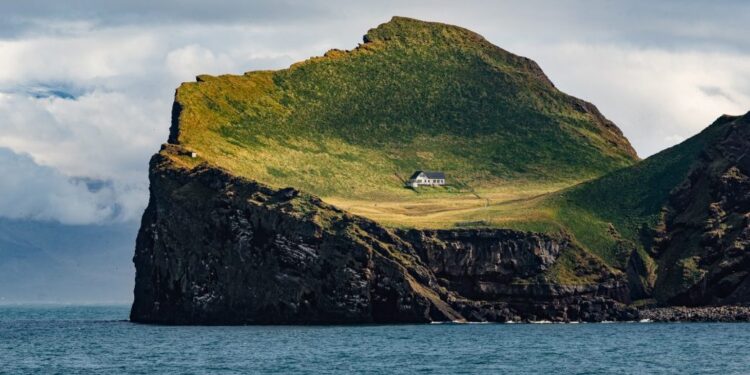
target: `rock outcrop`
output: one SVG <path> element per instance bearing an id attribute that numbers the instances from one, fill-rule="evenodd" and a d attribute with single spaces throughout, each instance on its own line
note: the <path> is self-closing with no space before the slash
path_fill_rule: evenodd
<path id="1" fill-rule="evenodd" d="M 276 190 L 203 164 L 193 168 L 181 164 L 184 152 L 177 145 L 168 145 L 152 159 L 150 168 L 151 196 L 137 240 L 135 257 L 136 273 L 135 299 L 131 314 L 131 321 L 172 324 L 350 323 L 378 323 L 442 321 L 575 320 L 599 321 L 636 318 L 635 312 L 625 306 L 629 293 L 625 279 L 602 270 L 593 270 L 608 275 L 602 282 L 583 285 L 562 285 L 547 280 L 546 273 L 563 253 L 576 250 L 568 238 L 507 230 L 477 230 L 403 231 L 389 230 L 369 220 L 346 213 L 314 197 L 291 188 Z"/>
<path id="2" fill-rule="evenodd" d="M 704 150 L 685 181 L 671 192 L 653 254 L 660 266 L 654 292 L 662 304 L 695 306 L 733 304 L 750 302 L 750 217 L 750 125 L 750 113 L 742 117 L 725 116 L 716 123 L 726 127 L 717 140 Z"/>
<path id="3" fill-rule="evenodd" d="M 728 306 L 686 307 L 682 306 L 655 308 L 651 308 L 645 309 L 639 312 L 641 320 L 656 322 L 746 322 L 750 321 L 750 307 L 746 306 L 730 305 Z"/>

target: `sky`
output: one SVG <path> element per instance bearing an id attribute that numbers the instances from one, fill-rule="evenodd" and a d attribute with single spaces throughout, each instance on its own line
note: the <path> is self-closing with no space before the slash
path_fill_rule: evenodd
<path id="1" fill-rule="evenodd" d="M 240 73 L 260 69 L 279 69 L 333 48 L 353 49 L 367 30 L 398 15 L 459 25 L 477 32 L 499 47 L 535 60 L 561 91 L 592 102 L 621 128 L 643 158 L 696 134 L 722 114 L 744 114 L 750 107 L 750 3 L 739 1 L 377 1 L 162 1 L 26 0 L 0 2 L 0 134 L 0 217 L 49 221 L 80 225 L 132 222 L 139 220 L 148 198 L 148 159 L 167 139 L 174 88 L 200 74 Z"/>

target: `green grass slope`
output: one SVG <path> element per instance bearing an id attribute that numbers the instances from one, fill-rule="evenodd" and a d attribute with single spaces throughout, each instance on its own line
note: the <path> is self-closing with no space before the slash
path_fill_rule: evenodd
<path id="1" fill-rule="evenodd" d="M 650 157 L 633 166 L 619 170 L 552 195 L 541 206 L 552 207 L 555 213 L 553 217 L 584 246 L 613 266 L 624 270 L 629 255 L 634 248 L 648 261 L 649 257 L 644 251 L 649 249 L 662 221 L 662 209 L 667 205 L 670 192 L 684 181 L 700 156 L 708 147 L 724 137 L 728 128 L 738 117 L 722 116 L 702 132 L 679 144 Z"/>
<path id="2" fill-rule="evenodd" d="M 637 155 L 616 126 L 602 116 L 593 105 L 559 92 L 533 61 L 498 48 L 473 32 L 454 26 L 397 17 L 366 33 L 363 44 L 351 51 L 334 50 L 283 70 L 250 72 L 239 76 L 198 76 L 198 82 L 183 84 L 177 89 L 171 141 L 200 154 L 195 162 L 206 162 L 276 187 L 292 186 L 325 198 L 382 201 L 437 199 L 437 207 L 450 201 L 453 193 L 507 191 L 515 186 L 547 192 L 542 186 L 564 187 L 636 163 Z M 403 188 L 400 178 L 406 178 L 413 170 L 423 170 L 444 170 L 452 187 L 422 194 Z M 443 223 L 473 218 L 447 217 Z M 392 219 L 398 225 L 401 216 Z"/>

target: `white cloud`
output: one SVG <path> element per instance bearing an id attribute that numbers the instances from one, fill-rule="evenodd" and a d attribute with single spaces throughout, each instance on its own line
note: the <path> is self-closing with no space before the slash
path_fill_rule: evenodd
<path id="1" fill-rule="evenodd" d="M 0 147 L 6 147 L 17 152 L 30 154 L 37 163 L 55 168 L 68 175 L 128 181 L 140 180 L 143 176 L 143 169 L 151 153 L 156 150 L 160 141 L 166 138 L 167 128 L 158 124 L 169 124 L 169 113 L 164 113 L 163 108 L 169 108 L 169 99 L 146 100 L 116 92 L 112 93 L 93 91 L 74 100 L 63 99 L 54 97 L 37 99 L 20 94 L 6 95 L 0 100 L 0 117 L 5 118 L 0 135 Z"/>
<path id="2" fill-rule="evenodd" d="M 149 60 L 158 48 L 157 37 L 154 33 L 128 28 L 117 30 L 100 30 L 66 36 L 38 36 L 22 39 L 0 41 L 0 85 L 4 86 L 31 81 L 71 81 L 84 82 L 100 80 L 126 75 L 135 75 L 149 72 Z"/>
<path id="3" fill-rule="evenodd" d="M 205 74 L 220 74 L 237 70 L 237 61 L 233 59 L 225 53 L 217 54 L 210 50 L 199 45 L 192 44 L 170 51 L 166 57 L 166 62 L 167 71 L 179 79 L 188 80 L 196 75 L 196 72 L 201 72 Z"/>
<path id="4" fill-rule="evenodd" d="M 750 108 L 750 54 L 724 52 L 674 51 L 618 45 L 596 45 L 568 43 L 552 46 L 536 46 L 529 55 L 537 60 L 558 87 L 570 94 L 592 101 L 608 117 L 621 127 L 641 156 L 648 156 L 697 133 L 723 114 L 745 114 Z"/>
<path id="5" fill-rule="evenodd" d="M 134 192 L 127 189 L 120 191 L 121 187 L 105 184 L 96 188 L 90 188 L 85 181 L 64 176 L 52 168 L 37 165 L 30 157 L 17 154 L 5 148 L 0 148 L 0 173 L 3 177 L 3 182 L 0 186 L 0 210 L 4 217 L 17 219 L 54 220 L 67 224 L 87 224 L 121 220 L 131 220 L 134 213 L 127 211 L 127 206 L 133 203 L 122 200 L 132 200 L 135 194 L 140 202 L 144 199 L 142 192 Z"/>

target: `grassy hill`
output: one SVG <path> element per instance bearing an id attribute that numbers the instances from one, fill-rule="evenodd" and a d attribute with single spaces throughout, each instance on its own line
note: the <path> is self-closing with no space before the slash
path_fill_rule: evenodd
<path id="1" fill-rule="evenodd" d="M 596 275 L 585 264 L 605 264 L 612 273 L 638 271 L 628 278 L 653 286 L 657 268 L 681 254 L 659 260 L 653 257 L 652 244 L 665 224 L 664 213 L 673 190 L 684 181 L 706 149 L 718 142 L 737 118 L 724 116 L 695 137 L 640 162 L 622 132 L 591 104 L 559 92 L 534 62 L 500 49 L 471 31 L 448 25 L 397 17 L 365 34 L 363 43 L 351 51 L 333 50 L 283 70 L 250 72 L 243 75 L 199 76 L 196 82 L 182 84 L 176 92 L 170 141 L 199 157 L 179 156 L 181 165 L 209 164 L 277 188 L 291 186 L 317 196 L 349 212 L 370 218 L 386 226 L 423 228 L 502 227 L 567 236 L 579 246 L 563 255 L 547 276 L 562 283 L 579 284 Z M 448 187 L 404 189 L 403 180 L 416 170 L 440 170 L 446 172 Z"/>
<path id="2" fill-rule="evenodd" d="M 631 167 L 616 171 L 605 176 L 579 185 L 561 194 L 557 202 L 566 217 L 586 217 L 585 221 L 578 231 L 581 238 L 591 248 L 598 248 L 610 253 L 606 256 L 619 264 L 625 260 L 617 255 L 612 250 L 616 241 L 607 244 L 594 233 L 616 233 L 611 239 L 628 241 L 641 248 L 650 246 L 653 235 L 652 229 L 659 224 L 661 213 L 672 190 L 685 180 L 701 153 L 724 136 L 730 123 L 738 117 L 722 116 L 702 132 L 675 146 L 667 149 Z M 614 230 L 608 228 L 611 223 Z"/>
<path id="3" fill-rule="evenodd" d="M 724 139 L 728 131 L 739 117 L 722 116 L 702 132 L 679 144 L 652 156 L 635 165 L 612 172 L 604 176 L 530 199 L 498 203 L 489 208 L 499 226 L 549 233 L 566 232 L 582 247 L 616 269 L 625 270 L 632 252 L 636 250 L 650 272 L 654 272 L 656 265 L 649 253 L 664 221 L 664 211 L 668 206 L 671 192 L 686 181 L 689 174 L 699 163 L 699 159 L 713 145 Z"/>
<path id="4" fill-rule="evenodd" d="M 229 170 L 233 173 L 279 187 L 292 186 L 320 196 L 332 203 L 387 224 L 402 226 L 443 227 L 476 223 L 497 226 L 491 206 L 536 197 L 635 163 L 638 158 L 623 134 L 592 105 L 558 91 L 533 61 L 500 49 L 473 32 L 454 26 L 397 17 L 365 34 L 364 43 L 351 51 L 333 50 L 284 70 L 251 72 L 238 76 L 199 76 L 197 82 L 182 84 L 176 94 L 171 140 L 200 155 L 189 163 L 206 162 Z M 403 188 L 402 180 L 416 170 L 443 170 L 447 176 L 450 187 L 413 190 Z"/>

